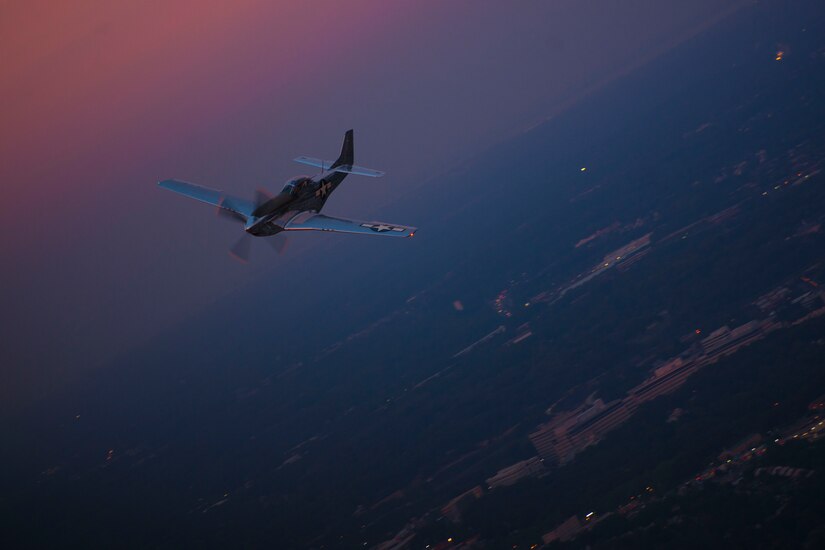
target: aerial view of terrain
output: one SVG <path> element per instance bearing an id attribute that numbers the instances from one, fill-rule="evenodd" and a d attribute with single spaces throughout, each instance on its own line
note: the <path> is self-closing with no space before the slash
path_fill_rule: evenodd
<path id="1" fill-rule="evenodd" d="M 382 208 L 382 218 L 414 222 L 421 229 L 408 243 L 353 262 L 353 249 L 326 239 L 304 263 L 307 272 L 338 265 L 322 288 L 298 278 L 285 283 L 290 299 L 268 293 L 262 279 L 215 299 L 205 310 L 112 362 L 118 367 L 94 370 L 51 394 L 49 408 L 32 406 L 9 412 L 2 424 L 2 536 L 14 547 L 218 547 L 426 549 L 469 548 L 825 548 L 825 299 L 825 10 L 818 2 L 753 2 L 664 54 L 582 97 L 572 107 L 437 174 L 431 183 Z M 234 305 L 254 299 L 260 308 L 254 315 Z"/>

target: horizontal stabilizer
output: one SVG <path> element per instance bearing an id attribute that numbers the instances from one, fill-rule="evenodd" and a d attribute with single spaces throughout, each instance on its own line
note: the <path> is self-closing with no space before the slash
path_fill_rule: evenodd
<path id="1" fill-rule="evenodd" d="M 305 156 L 301 156 L 294 159 L 295 162 L 319 168 L 323 170 L 331 170 L 337 172 L 359 175 L 373 177 L 380 177 L 384 175 L 384 172 L 364 167 L 353 165 L 341 165 L 333 167 L 334 161 L 324 160 Z"/>

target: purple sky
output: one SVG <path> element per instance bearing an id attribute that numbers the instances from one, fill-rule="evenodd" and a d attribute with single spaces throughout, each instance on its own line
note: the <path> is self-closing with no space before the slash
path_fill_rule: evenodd
<path id="1" fill-rule="evenodd" d="M 284 5 L 264 2 L 239 2 L 230 12 L 221 2 L 75 2 L 57 8 L 48 2 L 6 1 L 0 9 L 0 42 L 10 55 L 1 81 L 0 168 L 6 199 L 2 203 L 3 290 L 0 299 L 4 337 L 3 398 L 37 396 L 84 369 L 96 367 L 195 314 L 234 289 L 266 277 L 276 289 L 283 277 L 301 277 L 302 258 L 325 234 L 294 240 L 284 258 L 262 253 L 249 266 L 234 263 L 224 251 L 236 238 L 237 228 L 217 220 L 210 209 L 155 188 L 156 180 L 174 176 L 244 195 L 261 185 L 276 191 L 290 176 L 307 171 L 289 160 L 300 154 L 335 158 L 345 129 L 356 128 L 356 162 L 389 172 L 383 179 L 350 178 L 327 206 L 329 212 L 354 217 L 379 218 L 382 209 L 456 164 L 564 109 L 588 93 L 660 55 L 744 3 L 740 0 L 648 0 L 509 2 L 463 1 L 402 3 L 358 0 L 350 2 L 315 1 Z M 391 220 L 416 226 L 416 219 Z"/>

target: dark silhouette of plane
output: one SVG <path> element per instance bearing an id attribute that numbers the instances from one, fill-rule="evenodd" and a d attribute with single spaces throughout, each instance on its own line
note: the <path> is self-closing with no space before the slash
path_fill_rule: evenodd
<path id="1" fill-rule="evenodd" d="M 331 193 L 338 187 L 348 174 L 376 177 L 382 176 L 383 172 L 354 165 L 353 129 L 346 132 L 341 153 L 336 161 L 327 161 L 305 156 L 297 157 L 294 161 L 322 169 L 317 176 L 300 176 L 290 179 L 278 195 L 270 196 L 265 190 L 258 190 L 254 202 L 234 197 L 220 191 L 183 181 L 171 179 L 158 182 L 159 186 L 217 207 L 220 214 L 243 223 L 245 235 L 229 250 L 235 257 L 246 262 L 249 256 L 250 242 L 248 236 L 267 237 L 283 232 L 311 230 L 402 237 L 412 237 L 417 228 L 390 223 L 374 221 L 361 221 L 324 215 L 320 213 Z M 285 239 L 274 242 L 277 250 L 282 251 Z"/>

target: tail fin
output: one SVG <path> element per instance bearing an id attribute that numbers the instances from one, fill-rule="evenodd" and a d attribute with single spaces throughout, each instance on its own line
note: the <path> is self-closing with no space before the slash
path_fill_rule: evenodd
<path id="1" fill-rule="evenodd" d="M 339 166 L 350 166 L 354 164 L 353 130 L 351 129 L 346 132 L 340 156 L 332 165 L 331 169 Z"/>
<path id="2" fill-rule="evenodd" d="M 338 159 L 333 162 L 312 157 L 302 156 L 294 158 L 294 161 L 303 164 L 320 168 L 323 170 L 330 170 L 335 172 L 375 177 L 383 176 L 384 172 L 364 167 L 354 165 L 353 134 L 353 130 L 351 129 L 346 132 L 341 153 Z"/>

